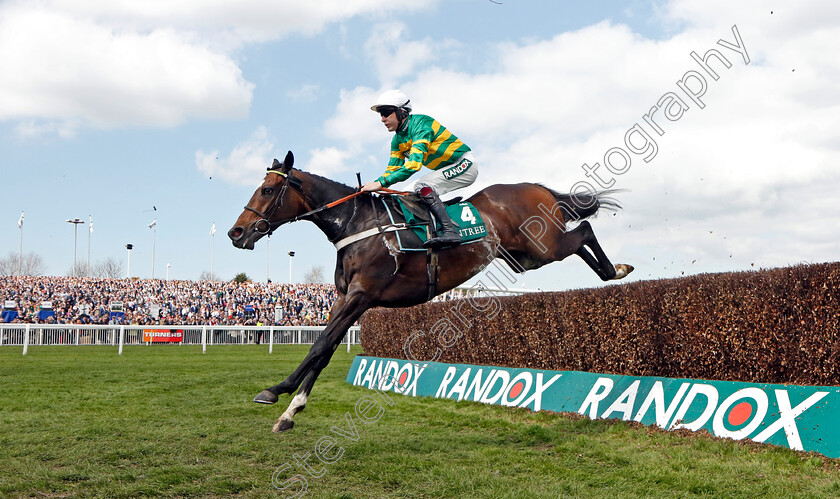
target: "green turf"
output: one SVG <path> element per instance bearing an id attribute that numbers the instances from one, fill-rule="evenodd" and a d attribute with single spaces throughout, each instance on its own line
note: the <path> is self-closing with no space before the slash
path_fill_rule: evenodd
<path id="1" fill-rule="evenodd" d="M 396 396 L 378 421 L 366 424 L 355 416 L 354 404 L 375 393 L 343 382 L 353 356 L 341 347 L 316 386 L 307 409 L 296 417 L 297 426 L 289 433 L 271 434 L 270 427 L 291 399 L 284 395 L 277 406 L 252 404 L 253 395 L 287 375 L 303 357 L 308 347 L 282 346 L 269 355 L 265 346 L 213 346 L 203 356 L 199 347 L 166 345 L 150 347 L 127 347 L 122 357 L 109 347 L 33 347 L 24 358 L 18 348 L 0 347 L 0 497 L 141 497 L 146 496 L 291 497 L 292 488 L 280 492 L 272 487 L 272 474 L 287 462 L 291 466 L 274 477 L 278 485 L 299 473 L 307 477 L 307 497 L 754 497 L 840 497 L 840 471 L 838 461 L 800 454 L 784 449 L 725 441 L 694 434 L 673 434 L 620 422 L 600 421 L 479 404 Z M 310 456 L 309 462 L 317 478 L 307 474 L 293 457 L 314 453 L 318 440 L 329 435 L 337 444 L 327 455 L 342 457 L 327 465 Z M 346 412 L 355 419 L 358 441 L 336 435 L 330 427 L 347 428 Z"/>

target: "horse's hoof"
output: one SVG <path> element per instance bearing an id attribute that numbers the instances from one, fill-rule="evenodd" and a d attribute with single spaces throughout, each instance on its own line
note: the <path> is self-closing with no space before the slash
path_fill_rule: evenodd
<path id="1" fill-rule="evenodd" d="M 278 397 L 268 390 L 264 390 L 256 396 L 253 401 L 257 403 L 266 404 L 273 404 L 278 401 Z"/>
<path id="2" fill-rule="evenodd" d="M 616 276 L 612 279 L 616 280 L 624 278 L 634 270 L 634 268 L 632 265 L 624 264 L 616 264 L 615 266 L 616 272 Z"/>
<path id="3" fill-rule="evenodd" d="M 283 432 L 287 431 L 292 429 L 294 425 L 294 421 L 290 419 L 286 419 L 280 418 L 274 425 L 272 431 L 276 433 Z"/>

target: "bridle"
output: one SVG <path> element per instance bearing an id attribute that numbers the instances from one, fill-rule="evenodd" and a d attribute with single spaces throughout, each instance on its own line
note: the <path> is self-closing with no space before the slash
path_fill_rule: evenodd
<path id="1" fill-rule="evenodd" d="M 253 223 L 254 230 L 261 234 L 270 236 L 277 228 L 284 224 L 297 221 L 324 210 L 331 208 L 365 193 L 361 190 L 315 209 L 288 219 L 277 222 L 270 221 L 275 212 L 283 203 L 283 199 L 289 186 L 300 192 L 304 199 L 311 202 L 302 189 L 302 181 L 291 174 L 291 170 L 287 173 L 271 168 L 267 171 L 285 177 L 286 181 L 281 188 L 279 194 L 275 196 L 266 212 L 261 212 L 246 205 L 244 209 L 257 215 L 260 219 Z M 411 194 L 403 191 L 398 191 L 386 188 L 382 188 L 375 192 L 382 192 L 390 194 L 403 195 Z"/>
<path id="2" fill-rule="evenodd" d="M 282 186 L 278 195 L 274 197 L 271 204 L 265 212 L 261 212 L 247 205 L 243 208 L 257 215 L 260 219 L 253 223 L 254 230 L 261 234 L 270 236 L 277 228 L 286 223 L 299 220 L 299 219 L 312 213 L 311 212 L 286 220 L 275 222 L 270 221 L 276 211 L 283 203 L 283 199 L 289 186 L 297 190 L 303 195 L 301 180 L 287 173 L 274 169 L 268 169 L 268 173 L 274 173 L 285 178 L 286 182 Z"/>

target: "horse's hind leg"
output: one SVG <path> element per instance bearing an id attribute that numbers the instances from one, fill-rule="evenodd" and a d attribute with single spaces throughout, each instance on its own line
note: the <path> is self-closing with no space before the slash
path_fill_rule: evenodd
<path id="1" fill-rule="evenodd" d="M 575 237 L 579 242 L 577 249 L 573 252 L 581 257 L 599 277 L 604 281 L 623 278 L 635 269 L 631 266 L 626 264 L 618 264 L 614 266 L 610 261 L 602 249 L 588 221 L 583 221 L 579 226 L 565 235 L 568 237 Z M 587 248 L 591 249 L 591 253 Z"/>

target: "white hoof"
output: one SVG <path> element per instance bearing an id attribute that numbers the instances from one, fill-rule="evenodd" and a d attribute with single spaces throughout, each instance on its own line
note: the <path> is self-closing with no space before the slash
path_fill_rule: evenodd
<path id="1" fill-rule="evenodd" d="M 626 264 L 617 264 L 614 266 L 616 270 L 616 275 L 613 280 L 621 279 L 625 277 L 634 270 L 633 266 Z"/>

